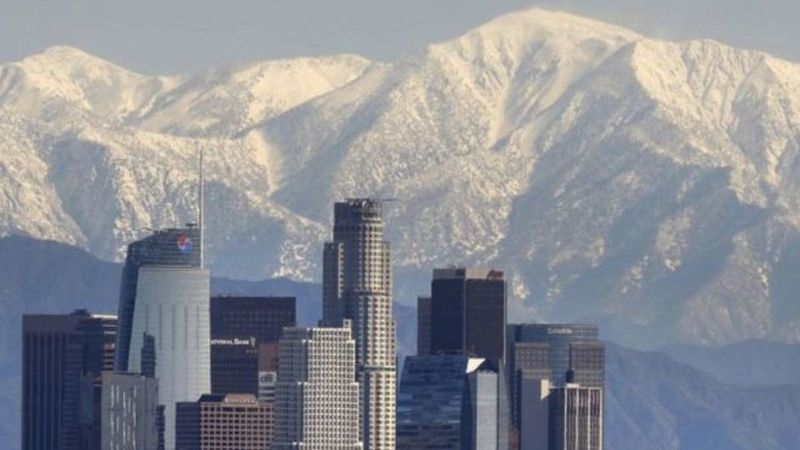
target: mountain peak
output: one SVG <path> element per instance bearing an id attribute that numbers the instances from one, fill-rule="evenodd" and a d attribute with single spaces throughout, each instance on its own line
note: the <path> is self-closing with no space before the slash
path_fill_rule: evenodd
<path id="1" fill-rule="evenodd" d="M 476 33 L 484 35 L 497 35 L 509 37 L 518 36 L 539 36 L 560 37 L 574 39 L 582 39 L 594 37 L 615 37 L 628 41 L 638 40 L 642 37 L 637 33 L 622 27 L 603 22 L 593 19 L 564 12 L 535 7 L 514 12 L 500 16 L 469 32 L 466 36 Z"/>
<path id="2" fill-rule="evenodd" d="M 82 67 L 86 68 L 102 66 L 122 71 L 126 70 L 114 64 L 99 57 L 74 47 L 65 45 L 58 45 L 49 47 L 40 52 L 27 57 L 20 61 L 21 65 L 25 66 L 44 65 L 60 67 Z"/>

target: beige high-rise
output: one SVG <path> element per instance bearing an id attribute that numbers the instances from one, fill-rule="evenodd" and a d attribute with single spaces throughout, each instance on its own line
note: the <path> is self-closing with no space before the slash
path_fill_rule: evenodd
<path id="1" fill-rule="evenodd" d="M 361 450 L 363 446 L 359 438 L 359 385 L 355 378 L 355 344 L 352 337 L 348 321 L 343 328 L 285 328 L 279 347 L 279 361 L 275 424 L 275 436 L 271 450 Z"/>
<path id="2" fill-rule="evenodd" d="M 390 246 L 383 238 L 382 201 L 372 199 L 350 199 L 335 204 L 333 241 L 326 244 L 324 249 L 323 280 L 323 323 L 328 326 L 339 326 L 345 318 L 351 321 L 356 348 L 356 374 L 361 387 L 360 400 L 360 434 L 365 450 L 393 450 L 395 446 L 396 361 L 395 325 L 392 314 Z"/>

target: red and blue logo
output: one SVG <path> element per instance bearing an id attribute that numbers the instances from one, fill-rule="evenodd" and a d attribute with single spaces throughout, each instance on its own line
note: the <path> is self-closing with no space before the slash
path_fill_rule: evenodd
<path id="1" fill-rule="evenodd" d="M 193 244 L 190 238 L 186 234 L 178 235 L 176 243 L 178 248 L 183 254 L 187 254 L 191 252 L 193 248 Z"/>

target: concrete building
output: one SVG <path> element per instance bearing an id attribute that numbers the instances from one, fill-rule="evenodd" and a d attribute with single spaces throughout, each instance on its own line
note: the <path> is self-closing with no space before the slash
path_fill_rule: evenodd
<path id="1" fill-rule="evenodd" d="M 344 321 L 342 328 L 287 328 L 280 343 L 280 349 L 275 424 L 275 438 L 271 448 L 279 450 L 299 449 L 314 450 L 355 450 L 363 448 L 359 435 L 359 384 L 356 380 L 355 363 L 355 343 L 351 336 L 351 327 L 349 321 Z"/>
<path id="2" fill-rule="evenodd" d="M 136 374 L 115 372 L 103 372 L 101 377 L 100 424 L 100 446 L 95 448 L 105 450 L 158 450 L 159 439 L 158 422 L 158 384 L 156 380 Z M 96 447 L 84 447 L 85 450 Z"/>
<path id="3" fill-rule="evenodd" d="M 177 404 L 176 431 L 175 449 L 180 450 L 262 450 L 271 448 L 273 425 L 273 410 L 271 404 L 257 400 L 252 394 L 228 394 L 226 395 L 202 395 L 197 402 L 181 402 Z"/>
<path id="4" fill-rule="evenodd" d="M 21 446 L 23 450 L 67 449 L 83 449 L 82 442 L 86 440 L 80 423 L 81 403 L 81 392 L 84 382 L 98 376 L 101 371 L 110 369 L 113 354 L 117 321 L 115 316 L 93 315 L 82 309 L 66 315 L 24 315 L 23 322 L 22 381 Z"/>
<path id="5" fill-rule="evenodd" d="M 583 387 L 577 384 L 569 383 L 560 387 L 553 387 L 548 381 L 524 376 L 521 382 L 521 392 L 524 399 L 520 409 L 521 418 L 520 439 L 522 450 L 603 450 L 603 389 L 598 387 Z"/>
<path id="6" fill-rule="evenodd" d="M 504 375 L 497 365 L 485 359 L 458 355 L 434 355 L 426 356 L 406 357 L 398 398 L 397 429 L 397 448 L 401 450 L 507 450 L 508 446 L 509 415 Z"/>
<path id="7" fill-rule="evenodd" d="M 390 450 L 395 448 L 396 358 L 395 325 L 392 314 L 390 244 L 383 239 L 382 201 L 373 199 L 352 199 L 335 204 L 333 241 L 325 244 L 323 259 L 323 325 L 336 327 L 341 326 L 344 319 L 350 319 L 355 343 L 355 368 L 361 391 L 360 397 L 361 413 L 360 435 L 366 450 Z"/>
<path id="8" fill-rule="evenodd" d="M 430 315 L 430 354 L 461 352 L 497 362 L 504 359 L 507 320 L 506 316 L 507 304 L 505 279 L 503 271 L 488 269 L 449 268 L 451 269 L 434 269 L 431 286 Z"/>
<path id="9" fill-rule="evenodd" d="M 164 406 L 165 445 L 168 450 L 174 448 L 175 406 L 176 402 L 195 401 L 210 389 L 209 273 L 205 269 L 189 267 L 167 266 L 142 266 L 139 270 L 128 367 L 133 372 L 142 372 L 144 367 L 142 356 L 148 340 L 145 336 L 151 336 L 155 354 L 155 377 L 158 381 L 159 402 Z"/>

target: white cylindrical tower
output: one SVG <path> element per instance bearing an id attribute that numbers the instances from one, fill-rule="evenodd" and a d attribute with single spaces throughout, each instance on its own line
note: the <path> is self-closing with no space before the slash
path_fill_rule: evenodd
<path id="1" fill-rule="evenodd" d="M 145 356 L 155 350 L 155 375 L 158 381 L 159 403 L 165 407 L 165 447 L 172 450 L 175 445 L 175 402 L 197 401 L 200 396 L 210 391 L 210 334 L 209 311 L 209 271 L 200 268 L 167 266 L 146 266 L 139 269 L 135 311 L 133 320 L 128 370 L 141 373 L 148 361 L 143 361 L 143 349 L 146 345 L 145 335 L 152 337 L 153 348 L 145 350 Z"/>

